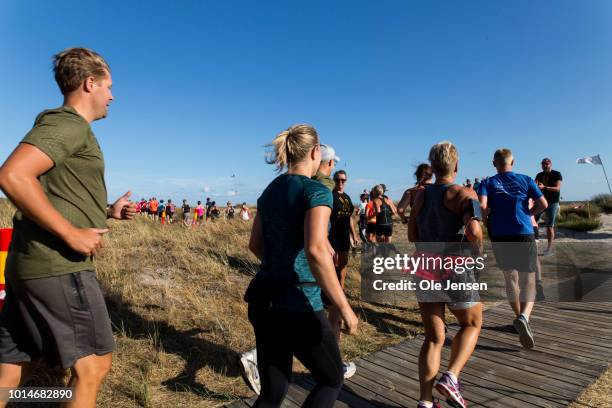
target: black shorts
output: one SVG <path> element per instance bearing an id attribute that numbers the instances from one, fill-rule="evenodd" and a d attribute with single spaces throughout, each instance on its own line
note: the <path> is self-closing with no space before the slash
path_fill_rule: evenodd
<path id="1" fill-rule="evenodd" d="M 94 271 L 84 271 L 58 276 L 24 280 L 12 279 L 7 284 L 5 304 L 0 314 L 0 362 L 7 363 L 30 362 L 40 357 L 51 367 L 60 366 L 64 368 L 72 367 L 78 359 L 90 355 L 104 355 L 113 351 L 116 347 L 107 308 Z"/>
<path id="2" fill-rule="evenodd" d="M 374 223 L 367 223 L 366 229 L 366 233 L 369 234 L 375 234 L 376 232 L 376 224 Z"/>
<path id="3" fill-rule="evenodd" d="M 497 261 L 497 266 L 504 271 L 515 270 L 522 272 L 536 272 L 537 248 L 533 235 L 529 234 L 523 235 L 519 234 L 517 235 L 491 237 L 492 245 L 494 254 Z"/>
<path id="4" fill-rule="evenodd" d="M 391 237 L 393 233 L 393 226 L 392 224 L 382 225 L 376 224 L 376 235 L 378 236 Z"/>

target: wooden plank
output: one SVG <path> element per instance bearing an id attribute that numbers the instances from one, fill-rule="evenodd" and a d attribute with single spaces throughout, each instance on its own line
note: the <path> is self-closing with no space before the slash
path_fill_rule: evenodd
<path id="1" fill-rule="evenodd" d="M 359 408 L 375 408 L 377 407 L 386 408 L 385 405 L 373 402 L 354 392 L 359 392 L 359 387 L 355 390 L 349 389 L 343 386 L 334 406 L 340 408 L 344 407 Z M 298 385 L 308 392 L 314 387 L 314 380 L 309 376 L 296 381 L 296 385 Z"/>
<path id="2" fill-rule="evenodd" d="M 562 367 L 556 366 L 541 362 L 536 359 L 523 355 L 518 354 L 518 349 L 513 350 L 496 342 L 480 336 L 475 352 L 480 357 L 489 361 L 493 364 L 507 365 L 550 378 L 558 378 L 561 372 L 565 375 L 565 381 L 581 387 L 587 387 L 592 381 L 592 377 L 576 371 L 570 370 L 563 366 Z M 450 330 L 448 335 L 455 335 Z"/>
<path id="3" fill-rule="evenodd" d="M 470 406 L 484 404 L 481 406 L 504 408 L 508 406 L 524 406 L 526 402 L 512 398 L 509 398 L 503 394 L 484 388 L 480 385 L 471 384 L 468 379 L 467 383 L 462 380 L 468 386 L 463 393 L 464 397 L 470 404 Z M 413 384 L 410 389 L 414 389 L 415 396 L 419 396 L 418 361 L 408 361 L 405 359 L 401 359 L 383 352 L 377 352 L 363 358 L 372 361 L 384 368 L 384 366 L 394 371 L 399 375 L 407 378 L 409 383 Z M 496 402 L 503 400 L 505 404 L 500 404 Z M 474 385 L 472 388 L 468 385 Z"/>
<path id="4" fill-rule="evenodd" d="M 598 335 L 602 337 L 612 338 L 612 325 L 605 322 L 597 321 L 595 318 L 591 319 L 588 318 L 593 316 L 591 314 L 580 317 L 574 317 L 563 314 L 558 311 L 550 311 L 539 308 L 535 305 L 532 316 L 540 318 L 546 322 L 553 323 L 557 326 L 567 327 L 571 327 L 575 329 L 582 329 L 581 332 L 592 335 Z M 504 310 L 491 310 L 486 315 L 488 316 L 489 314 L 497 316 L 501 318 L 505 318 L 506 314 Z M 514 320 L 514 314 L 507 313 L 509 324 Z"/>
<path id="5" fill-rule="evenodd" d="M 501 395 L 510 396 L 521 401 L 524 401 L 523 406 L 527 403 L 534 407 L 543 407 L 547 408 L 556 407 L 565 407 L 567 404 L 562 404 L 556 401 L 550 401 L 543 398 L 537 394 L 528 393 L 523 392 L 510 384 L 500 384 L 492 379 L 490 375 L 465 367 L 461 374 L 461 382 L 468 386 L 471 391 L 477 394 L 482 389 L 487 389 L 498 393 Z M 414 365 L 418 365 L 418 353 L 413 354 L 392 348 L 386 348 L 380 352 L 389 355 L 390 358 L 410 361 L 411 359 Z M 443 354 L 442 361 L 448 364 L 448 358 L 447 360 Z"/>
<path id="6" fill-rule="evenodd" d="M 608 313 L 612 304 L 608 304 L 607 306 L 591 307 L 582 302 L 575 302 L 564 306 L 557 304 L 544 303 L 540 302 L 536 302 L 534 306 L 535 311 L 541 310 L 544 313 L 559 317 L 566 317 L 573 320 L 578 319 L 584 319 L 588 321 L 596 321 L 608 325 L 612 324 L 612 314 Z M 510 310 L 510 305 L 506 304 L 496 307 L 495 310 L 503 311 Z"/>
<path id="7" fill-rule="evenodd" d="M 567 403 L 571 402 L 579 395 L 583 388 L 572 384 L 564 384 L 556 380 L 533 374 L 513 367 L 502 365 L 495 365 L 486 360 L 482 359 L 478 354 L 473 354 L 465 368 L 474 370 L 478 370 L 492 375 L 495 382 L 504 384 L 510 382 L 517 384 L 522 384 L 520 389 L 532 393 L 537 392 L 543 397 L 550 399 L 557 400 L 561 399 L 567 401 Z M 451 351 L 447 348 L 443 348 L 442 355 L 448 358 Z M 397 350 L 405 350 L 405 348 L 398 347 Z"/>
<path id="8" fill-rule="evenodd" d="M 595 368 L 607 364 L 607 360 L 600 355 L 584 350 L 569 348 L 569 345 L 564 345 L 559 342 L 552 341 L 548 338 L 544 336 L 535 337 L 535 348 L 530 351 L 543 352 L 553 354 L 562 358 L 568 358 L 586 363 L 591 365 Z M 481 331 L 480 336 L 503 342 L 514 347 L 520 347 L 520 343 L 517 334 L 490 330 Z"/>
<path id="9" fill-rule="evenodd" d="M 540 316 L 536 315 L 532 315 L 530 319 L 530 325 L 534 334 L 541 335 L 548 335 L 557 338 L 578 342 L 582 347 L 587 346 L 591 349 L 595 350 L 599 350 L 604 353 L 612 355 L 612 349 L 603 343 L 600 337 L 592 335 L 593 332 L 583 327 L 564 328 L 557 324 L 553 324 Z M 490 327 L 492 323 L 501 327 L 509 325 L 506 319 L 493 314 L 487 314 L 485 324 L 482 325 L 484 329 L 496 330 L 494 327 Z M 612 337 L 608 340 L 612 341 Z"/>

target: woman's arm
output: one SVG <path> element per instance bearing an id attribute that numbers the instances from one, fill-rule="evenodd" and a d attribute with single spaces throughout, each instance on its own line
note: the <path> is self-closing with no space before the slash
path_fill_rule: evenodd
<path id="1" fill-rule="evenodd" d="M 262 260 L 263 256 L 264 249 L 263 244 L 263 235 L 261 222 L 259 218 L 259 214 L 256 214 L 253 224 L 249 244 L 249 250 L 260 260 Z"/>
<path id="2" fill-rule="evenodd" d="M 405 225 L 408 221 L 407 216 L 406 218 L 405 212 L 410 202 L 410 198 L 411 192 L 410 190 L 406 190 L 403 195 L 397 207 L 397 212 L 400 218 Z"/>
<path id="3" fill-rule="evenodd" d="M 331 209 L 325 206 L 317 206 L 307 211 L 304 223 L 304 247 L 310 268 L 318 284 L 326 295 L 339 310 L 347 326 L 349 334 L 355 333 L 357 326 L 357 318 L 354 313 L 347 300 L 338 280 L 332 258 L 329 254 L 327 234 L 327 230 Z"/>
<path id="4" fill-rule="evenodd" d="M 398 214 L 398 211 L 395 205 L 391 199 L 387 198 L 386 197 L 385 201 L 389 207 L 390 207 L 393 214 L 396 215 Z"/>
<path id="5" fill-rule="evenodd" d="M 409 218 L 408 229 L 408 238 L 410 242 L 415 242 L 419 240 L 418 228 L 416 223 L 417 217 L 422 208 L 424 199 L 424 195 L 423 190 L 419 190 L 416 194 L 414 201 L 414 204 L 411 209 L 411 213 Z"/>

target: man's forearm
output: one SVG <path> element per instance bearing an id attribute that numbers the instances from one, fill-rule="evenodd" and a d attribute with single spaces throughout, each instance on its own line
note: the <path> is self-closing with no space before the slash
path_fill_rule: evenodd
<path id="1" fill-rule="evenodd" d="M 71 223 L 62 216 L 52 205 L 45 194 L 37 178 L 14 176 L 8 175 L 2 182 L 2 190 L 16 207 L 27 217 L 33 221 L 42 228 L 48 231 L 62 239 L 67 236 L 74 227 Z"/>

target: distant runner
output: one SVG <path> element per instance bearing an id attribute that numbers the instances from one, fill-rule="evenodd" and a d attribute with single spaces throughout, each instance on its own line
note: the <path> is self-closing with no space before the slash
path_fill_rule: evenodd
<path id="1" fill-rule="evenodd" d="M 433 175 L 432 169 L 430 165 L 426 163 L 422 163 L 418 165 L 414 174 L 416 181 L 415 185 L 405 191 L 397 206 L 397 212 L 404 224 L 408 224 L 408 218 L 406 215 L 406 210 L 408 207 L 412 208 L 416 196 L 419 191 L 424 189 L 427 184 L 431 184 Z"/>
<path id="2" fill-rule="evenodd" d="M 560 172 L 552 169 L 552 163 L 550 158 L 544 158 L 541 163 L 543 171 L 537 174 L 535 180 L 539 189 L 541 190 L 548 203 L 546 210 L 538 214 L 536 220 L 539 221 L 542 214 L 546 214 L 546 226 L 548 245 L 543 255 L 548 256 L 552 254 L 553 244 L 555 236 L 554 228 L 556 223 L 556 219 L 559 212 L 560 191 L 563 178 Z"/>
<path id="3" fill-rule="evenodd" d="M 507 294 L 509 302 L 516 316 L 513 324 L 519 335 L 520 343 L 527 349 L 533 349 L 535 342 L 529 323 L 530 315 L 533 309 L 536 292 L 536 286 L 537 250 L 530 216 L 543 211 L 547 206 L 546 200 L 530 176 L 514 173 L 512 169 L 514 162 L 512 152 L 508 149 L 499 149 L 494 154 L 493 163 L 498 173 L 482 182 L 478 194 L 483 211 L 488 214 L 490 221 L 489 235 L 493 244 L 493 249 L 498 266 L 504 273 Z M 535 203 L 533 208 L 529 209 L 528 199 L 533 199 Z"/>
<path id="4" fill-rule="evenodd" d="M 393 230 L 393 215 L 397 214 L 397 210 L 393 202 L 388 197 L 383 194 L 385 190 L 382 185 L 379 185 L 374 188 L 374 194 L 373 205 L 376 216 L 376 238 L 378 242 L 385 243 L 390 243 L 392 238 Z"/>

